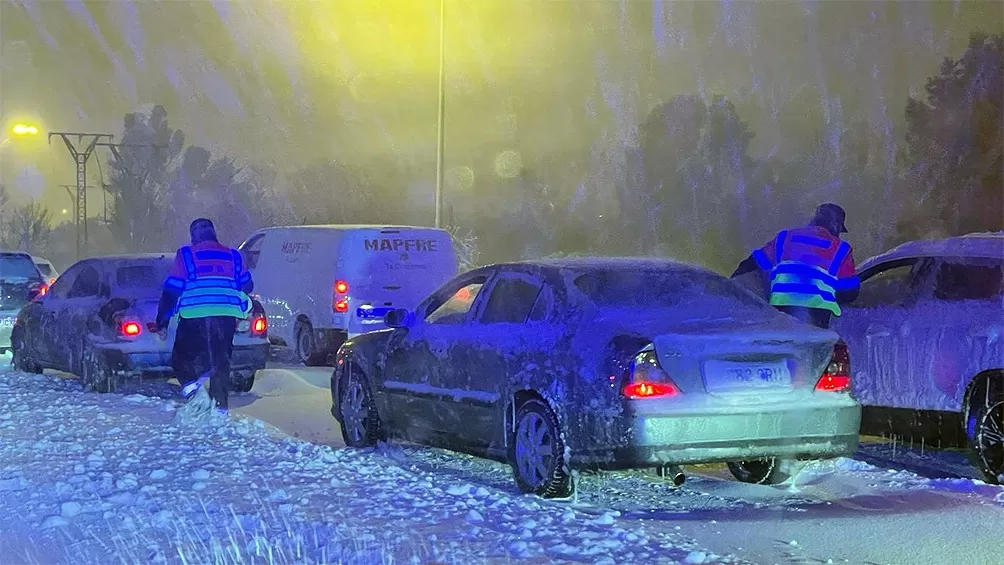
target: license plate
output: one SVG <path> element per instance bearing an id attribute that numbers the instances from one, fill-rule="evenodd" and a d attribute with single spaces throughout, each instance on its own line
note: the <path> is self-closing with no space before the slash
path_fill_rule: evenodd
<path id="1" fill-rule="evenodd" d="M 387 313 L 391 311 L 393 308 L 385 307 L 381 307 L 364 306 L 357 308 L 356 314 L 358 318 L 365 320 L 373 320 L 382 321 Z"/>
<path id="2" fill-rule="evenodd" d="M 5 329 L 13 327 L 14 323 L 14 318 L 7 317 L 9 318 L 0 318 L 0 327 Z"/>
<path id="3" fill-rule="evenodd" d="M 713 360 L 705 362 L 704 366 L 705 378 L 709 390 L 740 391 L 754 389 L 791 388 L 791 375 L 787 364 L 783 362 L 772 362 L 766 363 L 717 361 Z"/>
<path id="4" fill-rule="evenodd" d="M 250 322 L 247 320 L 242 320 L 238 323 L 237 330 L 240 333 L 248 332 L 250 329 Z"/>

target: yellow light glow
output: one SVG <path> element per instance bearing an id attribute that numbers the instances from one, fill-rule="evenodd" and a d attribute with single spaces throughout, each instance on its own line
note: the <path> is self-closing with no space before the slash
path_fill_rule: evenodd
<path id="1" fill-rule="evenodd" d="M 37 135 L 39 132 L 39 128 L 36 126 L 28 124 L 19 123 L 12 126 L 12 132 L 16 135 Z"/>
<path id="2" fill-rule="evenodd" d="M 62 209 L 61 212 L 61 214 L 66 215 L 68 212 L 68 210 L 66 209 Z"/>

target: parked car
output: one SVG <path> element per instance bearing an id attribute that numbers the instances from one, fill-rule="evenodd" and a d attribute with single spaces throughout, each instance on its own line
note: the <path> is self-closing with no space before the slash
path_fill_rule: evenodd
<path id="1" fill-rule="evenodd" d="M 503 264 L 477 269 L 454 278 L 410 311 L 395 310 L 387 314 L 388 329 L 351 338 L 339 350 L 331 379 L 332 411 L 349 446 L 367 446 L 386 436 L 442 446 L 509 461 L 520 490 L 554 497 L 570 493 L 570 468 L 660 468 L 691 463 L 728 462 L 734 477 L 746 482 L 777 483 L 786 479 L 781 459 L 822 458 L 850 455 L 857 449 L 860 406 L 849 393 L 849 361 L 836 333 L 803 325 L 722 276 L 697 267 L 662 260 L 582 259 Z"/>
<path id="2" fill-rule="evenodd" d="M 861 361 L 855 365 L 854 393 L 864 406 L 862 432 L 873 435 L 913 437 L 933 446 L 968 446 L 974 462 L 987 481 L 1004 482 L 1004 285 L 1004 233 L 971 235 L 938 240 L 909 242 L 860 264 L 859 275 L 862 282 L 860 295 L 832 324 L 848 345 L 852 358 Z"/>
<path id="3" fill-rule="evenodd" d="M 270 336 L 274 344 L 295 347 L 298 358 L 308 366 L 324 365 L 349 336 L 384 328 L 384 313 L 395 307 L 414 308 L 421 299 L 457 273 L 457 262 L 450 234 L 444 230 L 414 227 L 345 225 L 267 227 L 252 234 L 240 247 L 246 267 L 253 272 L 256 291 L 268 311 L 272 324 Z"/>
<path id="4" fill-rule="evenodd" d="M 17 252 L 0 251 L 0 354 L 6 354 L 11 344 L 11 333 L 19 310 L 38 295 L 46 291 L 47 287 L 42 276 L 28 254 Z"/>
<path id="5" fill-rule="evenodd" d="M 55 282 L 59 275 L 58 271 L 54 268 L 52 264 L 48 259 L 36 256 L 32 256 L 32 259 L 41 274 L 45 280 L 46 284 L 51 286 Z"/>
<path id="6" fill-rule="evenodd" d="M 68 268 L 44 296 L 26 305 L 19 313 L 12 332 L 13 364 L 18 370 L 38 373 L 47 368 L 69 372 L 81 377 L 86 387 L 102 392 L 114 392 L 124 378 L 144 375 L 165 377 L 172 373 L 171 358 L 177 323 L 171 323 L 166 340 L 147 330 L 147 323 L 154 322 L 163 285 L 173 261 L 174 254 L 146 254 L 92 258 L 81 261 Z M 256 371 L 264 368 L 269 347 L 265 312 L 260 303 L 255 302 L 250 318 L 240 322 L 234 340 L 231 383 L 235 390 L 246 391 L 251 389 Z"/>

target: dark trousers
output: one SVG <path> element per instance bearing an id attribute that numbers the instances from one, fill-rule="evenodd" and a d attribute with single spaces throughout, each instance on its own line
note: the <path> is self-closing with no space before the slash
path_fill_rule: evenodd
<path id="1" fill-rule="evenodd" d="M 210 378 L 209 393 L 219 408 L 228 408 L 228 396 L 230 384 L 231 358 L 237 321 L 234 317 L 217 316 L 213 317 L 186 319 L 179 319 L 172 356 L 172 362 L 175 373 L 182 387 L 193 382 L 203 375 L 208 373 Z"/>
<path id="2" fill-rule="evenodd" d="M 801 321 L 823 329 L 829 329 L 831 314 L 828 310 L 798 306 L 777 306 L 776 308 L 780 311 L 790 315 Z"/>

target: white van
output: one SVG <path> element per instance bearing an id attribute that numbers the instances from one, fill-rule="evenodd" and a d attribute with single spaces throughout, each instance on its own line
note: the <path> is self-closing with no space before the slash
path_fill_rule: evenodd
<path id="1" fill-rule="evenodd" d="M 430 228 L 369 225 L 316 225 L 265 228 L 253 233 L 239 248 L 254 281 L 254 292 L 265 307 L 270 322 L 269 335 L 275 344 L 295 347 L 298 357 L 309 366 L 323 365 L 348 337 L 384 328 L 384 314 L 394 308 L 413 308 L 429 294 L 457 274 L 458 266 L 450 234 L 445 230 Z"/>

